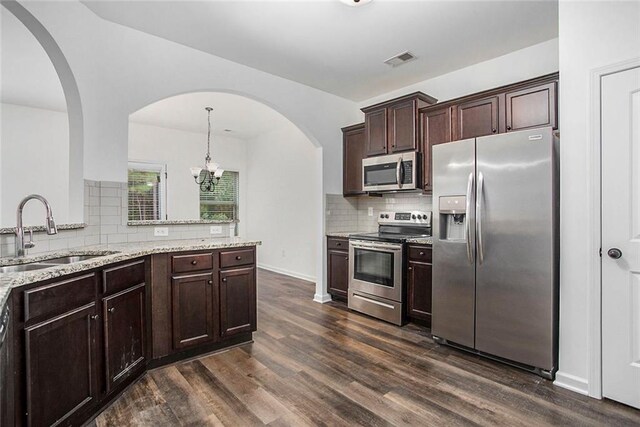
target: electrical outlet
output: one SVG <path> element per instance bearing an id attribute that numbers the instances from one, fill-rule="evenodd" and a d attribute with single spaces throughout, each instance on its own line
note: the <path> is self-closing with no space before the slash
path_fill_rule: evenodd
<path id="1" fill-rule="evenodd" d="M 217 235 L 222 234 L 222 227 L 220 226 L 210 226 L 210 234 L 213 235 Z"/>
<path id="2" fill-rule="evenodd" d="M 373 207 L 368 207 L 368 216 L 372 217 L 373 215 Z"/>
<path id="3" fill-rule="evenodd" d="M 167 227 L 155 227 L 154 230 L 154 236 L 158 237 L 162 237 L 170 235 L 169 234 L 169 228 Z"/>

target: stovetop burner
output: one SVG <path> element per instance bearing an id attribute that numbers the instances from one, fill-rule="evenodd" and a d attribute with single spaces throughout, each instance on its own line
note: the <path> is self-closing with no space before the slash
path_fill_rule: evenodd
<path id="1" fill-rule="evenodd" d="M 404 243 L 409 239 L 414 238 L 427 237 L 431 236 L 431 212 L 422 212 L 414 211 L 412 212 L 381 212 L 378 219 L 379 228 L 378 232 L 363 233 L 351 235 L 350 238 L 355 239 L 373 241 L 378 241 L 396 243 Z"/>

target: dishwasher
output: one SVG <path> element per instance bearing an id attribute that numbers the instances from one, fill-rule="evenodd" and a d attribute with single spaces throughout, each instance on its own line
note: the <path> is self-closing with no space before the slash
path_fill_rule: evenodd
<path id="1" fill-rule="evenodd" d="M 8 370 L 9 362 L 9 344 L 7 339 L 8 333 L 10 315 L 9 308 L 9 304 L 7 304 L 0 315 L 0 425 L 3 425 L 8 411 L 5 405 L 7 404 L 8 381 L 10 373 Z"/>

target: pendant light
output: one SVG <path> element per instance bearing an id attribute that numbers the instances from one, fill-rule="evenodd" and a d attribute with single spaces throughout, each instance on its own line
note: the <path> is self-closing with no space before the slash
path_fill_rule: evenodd
<path id="1" fill-rule="evenodd" d="M 207 154 L 206 155 L 204 168 L 200 167 L 191 167 L 191 173 L 196 183 L 200 186 L 200 190 L 204 192 L 212 192 L 224 171 L 218 164 L 211 161 L 210 151 L 211 137 L 211 115 L 212 107 L 206 107 L 205 109 L 208 114 Z"/>

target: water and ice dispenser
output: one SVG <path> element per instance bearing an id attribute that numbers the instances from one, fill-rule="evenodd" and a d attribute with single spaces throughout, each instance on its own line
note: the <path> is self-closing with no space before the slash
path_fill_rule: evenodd
<path id="1" fill-rule="evenodd" d="M 443 240 L 465 240 L 465 223 L 468 219 L 466 208 L 466 196 L 441 196 L 439 199 L 439 233 L 438 239 Z"/>

